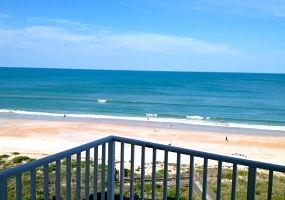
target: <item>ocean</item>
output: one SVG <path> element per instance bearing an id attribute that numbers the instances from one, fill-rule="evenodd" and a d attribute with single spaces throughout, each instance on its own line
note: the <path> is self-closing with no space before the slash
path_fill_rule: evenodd
<path id="1" fill-rule="evenodd" d="M 139 121 L 147 121 L 214 126 L 285 131 L 285 74 L 225 73 L 175 72 L 132 71 L 51 69 L 19 68 L 0 68 L 0 117 L 13 117 L 26 116 L 30 118 L 34 116 L 53 117 L 63 117 L 83 119 L 117 119 Z"/>

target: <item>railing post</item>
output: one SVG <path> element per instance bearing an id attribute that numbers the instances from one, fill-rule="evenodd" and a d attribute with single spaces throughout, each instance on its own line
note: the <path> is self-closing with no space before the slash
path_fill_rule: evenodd
<path id="1" fill-rule="evenodd" d="M 255 193 L 256 177 L 256 167 L 251 166 L 249 167 L 248 176 L 248 180 L 247 195 L 247 200 L 254 200 L 255 198 Z"/>
<path id="2" fill-rule="evenodd" d="M 114 141 L 110 141 L 108 145 L 108 190 L 107 199 L 109 200 L 113 200 L 114 198 L 115 175 L 115 154 Z"/>
<path id="3" fill-rule="evenodd" d="M 8 199 L 7 194 L 7 178 L 5 177 L 0 177 L 0 199 L 2 200 L 6 200 Z"/>

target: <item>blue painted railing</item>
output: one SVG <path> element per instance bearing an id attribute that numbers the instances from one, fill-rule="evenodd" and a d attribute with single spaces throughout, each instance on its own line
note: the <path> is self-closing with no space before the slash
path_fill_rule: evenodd
<path id="1" fill-rule="evenodd" d="M 188 194 L 188 198 L 193 200 L 194 192 L 194 158 L 198 157 L 204 160 L 202 180 L 202 194 L 201 199 L 206 200 L 207 194 L 208 160 L 218 161 L 217 186 L 216 199 L 221 199 L 221 195 L 222 167 L 224 162 L 232 164 L 232 177 L 231 200 L 236 199 L 237 185 L 237 169 L 239 165 L 248 167 L 247 199 L 251 200 L 255 199 L 256 179 L 257 169 L 263 169 L 269 172 L 267 195 L 268 200 L 272 200 L 273 178 L 274 172 L 278 172 L 285 173 L 285 166 L 266 163 L 231 157 L 165 145 L 115 136 L 110 136 L 81 146 L 37 160 L 30 162 L 26 164 L 5 170 L 0 172 L 0 200 L 8 200 L 9 178 L 16 177 L 16 188 L 15 195 L 17 200 L 21 200 L 23 184 L 22 179 L 23 174 L 29 172 L 29 177 L 30 199 L 34 200 L 37 199 L 37 188 L 36 179 L 38 175 L 35 171 L 43 167 L 43 173 L 40 175 L 43 176 L 43 195 L 44 199 L 51 199 L 50 192 L 51 184 L 54 184 L 55 190 L 54 199 L 89 199 L 91 193 L 93 199 L 97 200 L 98 187 L 101 182 L 101 200 L 105 199 L 105 192 L 108 200 L 114 199 L 115 195 L 115 144 L 120 142 L 120 171 L 118 195 L 120 200 L 124 199 L 124 190 L 125 178 L 124 176 L 125 144 L 131 145 L 131 157 L 130 182 L 129 186 L 130 192 L 130 199 L 136 198 L 135 190 L 135 159 L 140 159 L 141 165 L 140 170 L 140 190 L 139 199 L 145 199 L 145 149 L 148 148 L 152 149 L 152 195 L 152 199 L 156 199 L 156 172 L 157 150 L 164 150 L 163 199 L 167 199 L 168 195 L 168 153 L 176 153 L 177 158 L 176 163 L 176 199 L 180 199 L 180 182 L 181 178 L 180 173 L 181 159 L 181 155 L 186 155 L 190 156 L 189 187 Z M 71 191 L 72 182 L 72 156 L 76 156 L 75 197 Z M 55 162 L 55 183 L 49 182 L 49 165 Z M 81 153 L 85 153 L 85 171 L 84 184 L 82 184 L 81 169 L 82 168 L 81 157 Z M 100 183 L 99 181 L 98 146 L 102 149 L 101 160 L 101 168 Z M 66 162 L 66 173 L 65 178 L 61 176 L 61 164 L 64 159 Z M 90 170 L 90 152 L 91 148 L 94 153 L 93 158 L 94 164 L 94 168 Z M 135 158 L 135 147 L 141 147 L 141 158 Z M 61 190 L 64 186 L 65 191 L 65 195 L 63 198 Z M 105 167 L 107 170 L 107 182 L 105 182 Z M 106 145 L 108 145 L 108 154 L 106 158 Z M 90 181 L 90 171 L 94 179 Z M 90 190 L 91 182 L 93 185 L 91 192 Z M 82 187 L 85 189 L 82 195 Z M 107 192 L 105 187 L 107 184 Z M 108 161 L 107 165 L 104 164 Z"/>

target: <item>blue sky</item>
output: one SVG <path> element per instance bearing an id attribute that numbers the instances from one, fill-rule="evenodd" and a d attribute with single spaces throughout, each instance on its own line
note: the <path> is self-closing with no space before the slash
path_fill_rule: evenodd
<path id="1" fill-rule="evenodd" d="M 147 0 L 135 1 L 117 0 L 103 1 L 53 0 L 45 1 L 31 0 L 27 1 L 11 0 L 0 0 L 0 67 L 45 67 L 115 69 L 156 70 L 203 71 L 269 72 L 278 73 L 285 73 L 285 0 L 280 0 L 230 0 Z"/>

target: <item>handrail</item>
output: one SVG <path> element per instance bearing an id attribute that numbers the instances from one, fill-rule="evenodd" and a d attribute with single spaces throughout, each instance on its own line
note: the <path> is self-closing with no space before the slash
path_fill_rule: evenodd
<path id="1" fill-rule="evenodd" d="M 280 172 L 285 173 L 285 166 L 269 163 L 238 158 L 216 154 L 200 151 L 194 150 L 178 147 L 167 145 L 166 145 L 139 140 L 121 137 L 117 136 L 113 136 L 112 140 L 126 143 L 153 148 L 161 150 L 165 150 L 177 153 L 188 155 L 192 155 L 196 157 L 205 158 L 212 160 L 214 160 L 231 163 L 241 165 L 247 166 L 251 166 L 257 168 L 276 171 Z"/>
<path id="2" fill-rule="evenodd" d="M 113 137 L 114 136 L 107 136 L 109 137 L 102 138 L 80 146 L 51 155 L 22 165 L 11 168 L 1 171 L 0 172 L 0 178 L 10 176 L 21 173 L 40 167 L 44 165 L 67 157 L 81 152 L 99 145 L 112 141 Z"/>
<path id="3" fill-rule="evenodd" d="M 285 173 L 285 166 L 269 163 L 238 158 L 216 154 L 200 151 L 167 145 L 160 144 L 151 142 L 122 137 L 110 135 L 104 138 L 99 139 L 83 145 L 67 150 L 36 160 L 26 164 L 0 171 L 0 177 L 6 176 L 10 176 L 17 173 L 21 173 L 25 171 L 33 169 L 41 166 L 45 163 L 50 163 L 63 158 L 76 154 L 89 148 L 113 141 L 122 142 L 146 147 L 153 148 L 161 150 L 165 150 L 177 153 L 188 155 L 192 155 L 196 157 L 204 158 L 208 158 L 208 159 L 231 163 L 247 166 L 252 166 L 257 168 L 276 171 L 280 172 Z"/>

